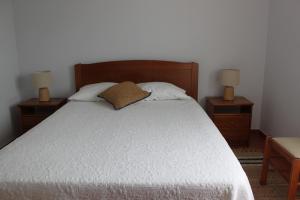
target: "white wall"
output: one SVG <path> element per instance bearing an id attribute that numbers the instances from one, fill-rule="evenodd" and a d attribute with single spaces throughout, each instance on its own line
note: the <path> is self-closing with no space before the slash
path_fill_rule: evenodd
<path id="1" fill-rule="evenodd" d="M 268 0 L 84 0 L 15 0 L 16 22 L 19 60 L 23 77 L 22 84 L 23 97 L 32 97 L 32 89 L 29 78 L 29 74 L 37 70 L 49 69 L 54 72 L 55 82 L 52 88 L 53 96 L 63 96 L 70 95 L 74 90 L 73 64 L 80 62 L 87 63 L 111 60 L 134 59 L 161 59 L 181 61 L 193 61 L 201 63 L 200 74 L 199 93 L 201 101 L 206 96 L 211 95 L 222 94 L 221 88 L 217 81 L 217 73 L 221 68 L 232 66 L 240 68 L 242 73 L 241 84 L 237 89 L 237 94 L 245 96 L 255 102 L 254 117 L 254 128 L 258 128 L 260 123 L 260 114 L 262 99 L 262 89 L 264 74 L 268 11 Z"/>
<path id="2" fill-rule="evenodd" d="M 17 84 L 17 79 L 19 75 L 19 70 L 17 60 L 17 53 L 14 26 L 12 2 L 12 0 L 0 0 L 0 148 L 14 138 L 14 130 L 12 121 L 15 121 L 15 109 L 14 104 L 20 100 Z"/>
<path id="3" fill-rule="evenodd" d="M 264 91 L 262 129 L 268 134 L 276 136 L 300 136 L 300 121 L 299 117 L 300 109 L 300 86 L 299 82 L 300 78 L 300 0 L 272 0 L 270 6 L 270 26 L 268 44 L 267 65 L 265 75 L 265 84 Z"/>

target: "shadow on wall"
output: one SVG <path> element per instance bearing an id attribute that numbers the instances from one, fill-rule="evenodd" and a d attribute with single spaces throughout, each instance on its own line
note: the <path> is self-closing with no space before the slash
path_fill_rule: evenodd
<path id="1" fill-rule="evenodd" d="M 20 118 L 20 114 L 19 109 L 17 105 L 12 105 L 10 108 L 11 119 L 12 123 L 12 137 L 14 138 L 19 137 L 21 133 L 20 120 L 21 120 Z"/>
<path id="2" fill-rule="evenodd" d="M 75 63 L 71 65 L 62 66 L 62 67 L 58 69 L 51 69 L 51 71 L 53 75 L 53 80 L 49 88 L 51 97 L 68 97 L 75 93 L 76 92 L 75 85 L 75 72 L 74 67 Z M 38 97 L 38 89 L 35 88 L 32 82 L 32 74 L 36 71 L 48 70 L 50 68 L 40 68 L 26 74 L 24 74 L 20 75 L 17 79 L 17 86 L 22 100 L 24 100 L 35 97 Z M 70 85 L 66 89 L 65 85 Z M 80 62 L 75 62 L 78 63 Z"/>
<path id="3" fill-rule="evenodd" d="M 34 87 L 32 85 L 32 81 L 31 74 L 26 74 L 28 75 L 21 75 L 17 78 L 16 82 L 17 80 L 17 84 L 18 90 L 22 100 L 29 98 L 33 96 L 33 90 L 30 88 Z"/>
<path id="4" fill-rule="evenodd" d="M 7 121 L 4 122 L 4 127 L 1 127 L 1 131 L 3 131 L 2 137 L 0 139 L 0 149 L 2 148 L 19 136 L 20 136 L 21 131 L 20 130 L 20 115 L 17 104 L 20 102 L 21 98 L 20 80 L 20 77 L 17 77 L 15 81 L 16 83 L 18 95 L 16 96 L 12 99 L 8 108 L 8 112 Z"/>
<path id="5" fill-rule="evenodd" d="M 20 136 L 20 126 L 19 119 L 20 121 L 19 114 L 17 104 L 16 104 L 9 106 L 10 118 L 11 118 L 10 123 L 11 121 L 10 125 L 5 126 L 4 130 L 2 131 L 5 133 L 0 140 L 0 149 L 7 145 L 8 144 L 19 136 Z M 9 121 L 7 121 L 7 124 L 9 124 Z"/>
<path id="6" fill-rule="evenodd" d="M 211 84 L 214 89 L 211 89 L 211 91 L 215 91 L 213 93 L 208 95 L 209 96 L 222 96 L 223 94 L 223 87 L 220 83 L 220 75 L 221 69 L 216 69 L 214 70 L 213 70 L 209 73 L 207 73 L 208 79 L 209 80 L 211 81 Z M 204 108 L 206 103 L 206 97 L 202 97 L 204 98 L 198 99 L 198 100 L 201 106 Z M 201 71 L 199 69 L 200 73 L 201 75 Z M 201 91 L 198 92 L 201 94 Z M 200 76 L 199 80 L 201 78 Z"/>

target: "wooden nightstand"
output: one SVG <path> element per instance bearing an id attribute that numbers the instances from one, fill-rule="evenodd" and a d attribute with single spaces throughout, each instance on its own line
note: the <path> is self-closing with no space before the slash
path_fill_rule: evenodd
<path id="1" fill-rule="evenodd" d="M 237 146 L 248 145 L 249 140 L 249 136 L 251 128 L 252 112 L 252 108 L 254 104 L 245 98 L 243 97 L 237 97 L 232 101 L 224 101 L 222 97 L 208 97 L 206 103 L 206 110 L 208 114 L 220 131 L 229 144 L 233 146 Z"/>
<path id="2" fill-rule="evenodd" d="M 52 99 L 48 102 L 40 102 L 38 99 L 34 98 L 23 102 L 18 105 L 19 109 L 20 109 L 21 121 L 21 129 L 22 133 L 24 133 L 35 126 L 39 123 L 45 119 L 57 110 L 67 102 L 67 99 L 63 98 L 54 98 Z"/>

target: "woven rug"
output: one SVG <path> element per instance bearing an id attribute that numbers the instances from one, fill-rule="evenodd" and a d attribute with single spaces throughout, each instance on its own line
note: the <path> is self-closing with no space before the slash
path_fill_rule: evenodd
<path id="1" fill-rule="evenodd" d="M 268 180 L 267 185 L 263 186 L 262 187 L 259 183 L 261 169 L 261 165 L 252 165 L 248 164 L 246 165 L 242 165 L 247 175 L 251 185 L 253 193 L 255 197 L 255 200 L 285 200 L 287 199 L 288 189 L 288 184 L 278 173 L 273 170 L 270 170 L 268 176 Z M 298 191 L 297 200 L 300 200 L 300 191 Z"/>
<path id="2" fill-rule="evenodd" d="M 263 160 L 263 154 L 261 150 L 262 149 L 254 148 L 250 148 L 246 147 L 244 148 L 234 148 L 232 149 L 234 153 L 242 165 L 243 164 L 261 164 Z"/>

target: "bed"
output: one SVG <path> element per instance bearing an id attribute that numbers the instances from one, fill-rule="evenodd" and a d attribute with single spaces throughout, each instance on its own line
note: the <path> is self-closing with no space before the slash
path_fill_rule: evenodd
<path id="1" fill-rule="evenodd" d="M 197 98 L 198 68 L 196 63 L 184 63 L 160 61 L 119 61 L 81 65 L 75 65 L 75 75 L 76 89 L 91 83 L 114 81 L 119 82 L 126 80 L 137 82 L 162 81 L 172 83 L 186 90 L 188 94 L 194 98 L 189 100 L 149 101 L 141 101 L 116 112 L 107 102 L 83 102 L 71 101 L 41 123 L 0 151 L 0 199 L 118 199 L 122 200 L 135 199 L 192 199 L 253 200 L 253 195 L 247 177 L 238 161 L 216 127 L 195 100 Z"/>

